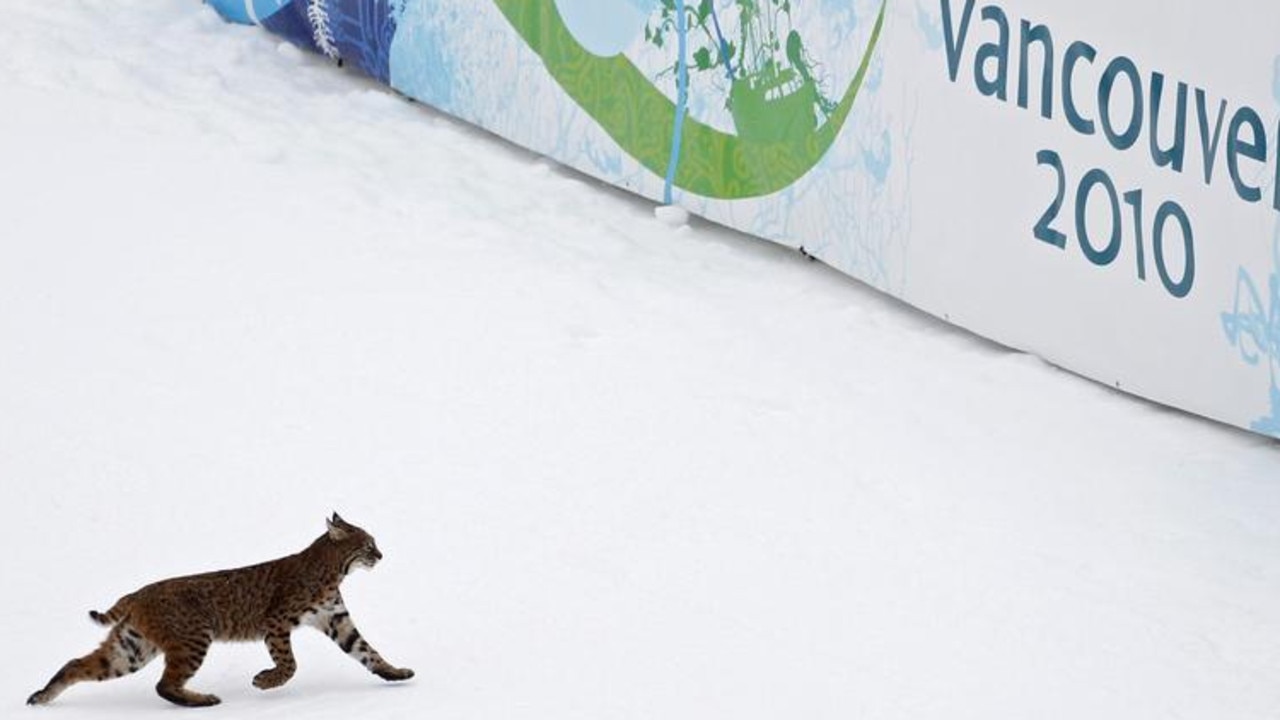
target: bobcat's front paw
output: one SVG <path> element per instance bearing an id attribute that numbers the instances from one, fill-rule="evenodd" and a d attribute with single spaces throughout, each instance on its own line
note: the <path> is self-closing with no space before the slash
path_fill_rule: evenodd
<path id="1" fill-rule="evenodd" d="M 389 681 L 402 681 L 414 677 L 414 671 L 407 668 L 397 668 L 390 666 L 374 668 L 373 672 L 382 679 Z"/>
<path id="2" fill-rule="evenodd" d="M 271 668 L 260 672 L 255 676 L 252 682 L 254 686 L 262 690 L 266 690 L 278 687 L 286 683 L 291 677 L 293 673 L 279 668 Z"/>

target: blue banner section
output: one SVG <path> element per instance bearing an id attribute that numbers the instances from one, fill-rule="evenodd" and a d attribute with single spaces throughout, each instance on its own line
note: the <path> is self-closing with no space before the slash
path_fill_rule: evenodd
<path id="1" fill-rule="evenodd" d="M 204 0 L 209 4 L 213 6 L 222 16 L 231 21 L 243 24 L 261 24 L 290 2 L 290 0 Z"/>
<path id="2" fill-rule="evenodd" d="M 396 25 L 394 0 L 205 0 L 225 18 L 233 22 L 245 24 L 258 24 L 300 46 L 353 65 L 384 83 L 390 80 L 389 56 Z"/>

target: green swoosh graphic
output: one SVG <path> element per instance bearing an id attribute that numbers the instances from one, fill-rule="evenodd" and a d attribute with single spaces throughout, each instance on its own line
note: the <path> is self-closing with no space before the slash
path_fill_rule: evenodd
<path id="1" fill-rule="evenodd" d="M 566 93 L 603 128 L 625 151 L 657 175 L 665 176 L 674 131 L 675 105 L 623 55 L 604 58 L 589 53 L 572 36 L 555 7 L 555 0 L 492 0 L 533 51 L 540 56 L 547 70 Z M 820 127 L 796 136 L 777 140 L 754 139 L 726 133 L 691 118 L 685 119 L 675 186 L 698 195 L 720 199 L 739 199 L 770 194 L 789 186 L 812 169 L 833 144 L 847 118 L 867 72 L 882 29 L 888 0 L 884 0 L 859 68 L 827 122 Z"/>

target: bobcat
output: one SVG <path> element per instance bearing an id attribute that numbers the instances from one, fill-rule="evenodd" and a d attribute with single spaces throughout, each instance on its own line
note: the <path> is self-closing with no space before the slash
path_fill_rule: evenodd
<path id="1" fill-rule="evenodd" d="M 373 567 L 382 557 L 373 538 L 364 530 L 348 523 L 335 513 L 327 522 L 327 532 L 297 554 L 252 566 L 164 580 L 146 586 L 121 598 L 106 612 L 90 611 L 90 618 L 112 630 L 96 651 L 66 663 L 45 686 L 26 700 L 32 705 L 49 703 L 72 684 L 88 680 L 103 681 L 136 672 L 161 652 L 165 657 L 165 670 L 155 689 L 162 698 L 181 706 L 208 706 L 221 702 L 217 695 L 194 693 L 184 687 L 201 665 L 212 641 L 264 640 L 275 665 L 255 675 L 253 685 L 264 690 L 281 686 L 291 678 L 297 668 L 291 646 L 291 632 L 304 623 L 325 632 L 342 650 L 384 680 L 397 681 L 413 678 L 413 670 L 392 666 L 360 636 L 344 604 L 338 585 L 355 566 Z"/>

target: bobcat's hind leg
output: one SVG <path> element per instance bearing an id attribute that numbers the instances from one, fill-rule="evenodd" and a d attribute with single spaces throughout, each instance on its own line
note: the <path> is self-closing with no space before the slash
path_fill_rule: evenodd
<path id="1" fill-rule="evenodd" d="M 70 660 L 52 677 L 45 687 L 31 695 L 27 700 L 28 705 L 48 704 L 71 685 L 85 681 L 102 681 L 117 678 L 135 672 L 140 669 L 156 656 L 158 648 L 135 629 L 127 625 L 117 625 L 95 651 L 83 657 Z"/>
<path id="2" fill-rule="evenodd" d="M 273 668 L 261 671 L 253 678 L 253 685 L 264 690 L 275 688 L 284 684 L 295 674 L 297 665 L 291 648 L 291 628 L 274 627 L 269 631 L 265 640 L 271 657 L 275 664 Z"/>
<path id="3" fill-rule="evenodd" d="M 212 640 L 210 636 L 201 636 L 179 639 L 160 647 L 165 656 L 165 669 L 160 681 L 156 685 L 157 692 L 162 698 L 180 706 L 195 707 L 215 705 L 221 702 L 220 698 L 211 694 L 196 693 L 186 689 L 185 684 L 198 670 L 202 664 Z"/>

